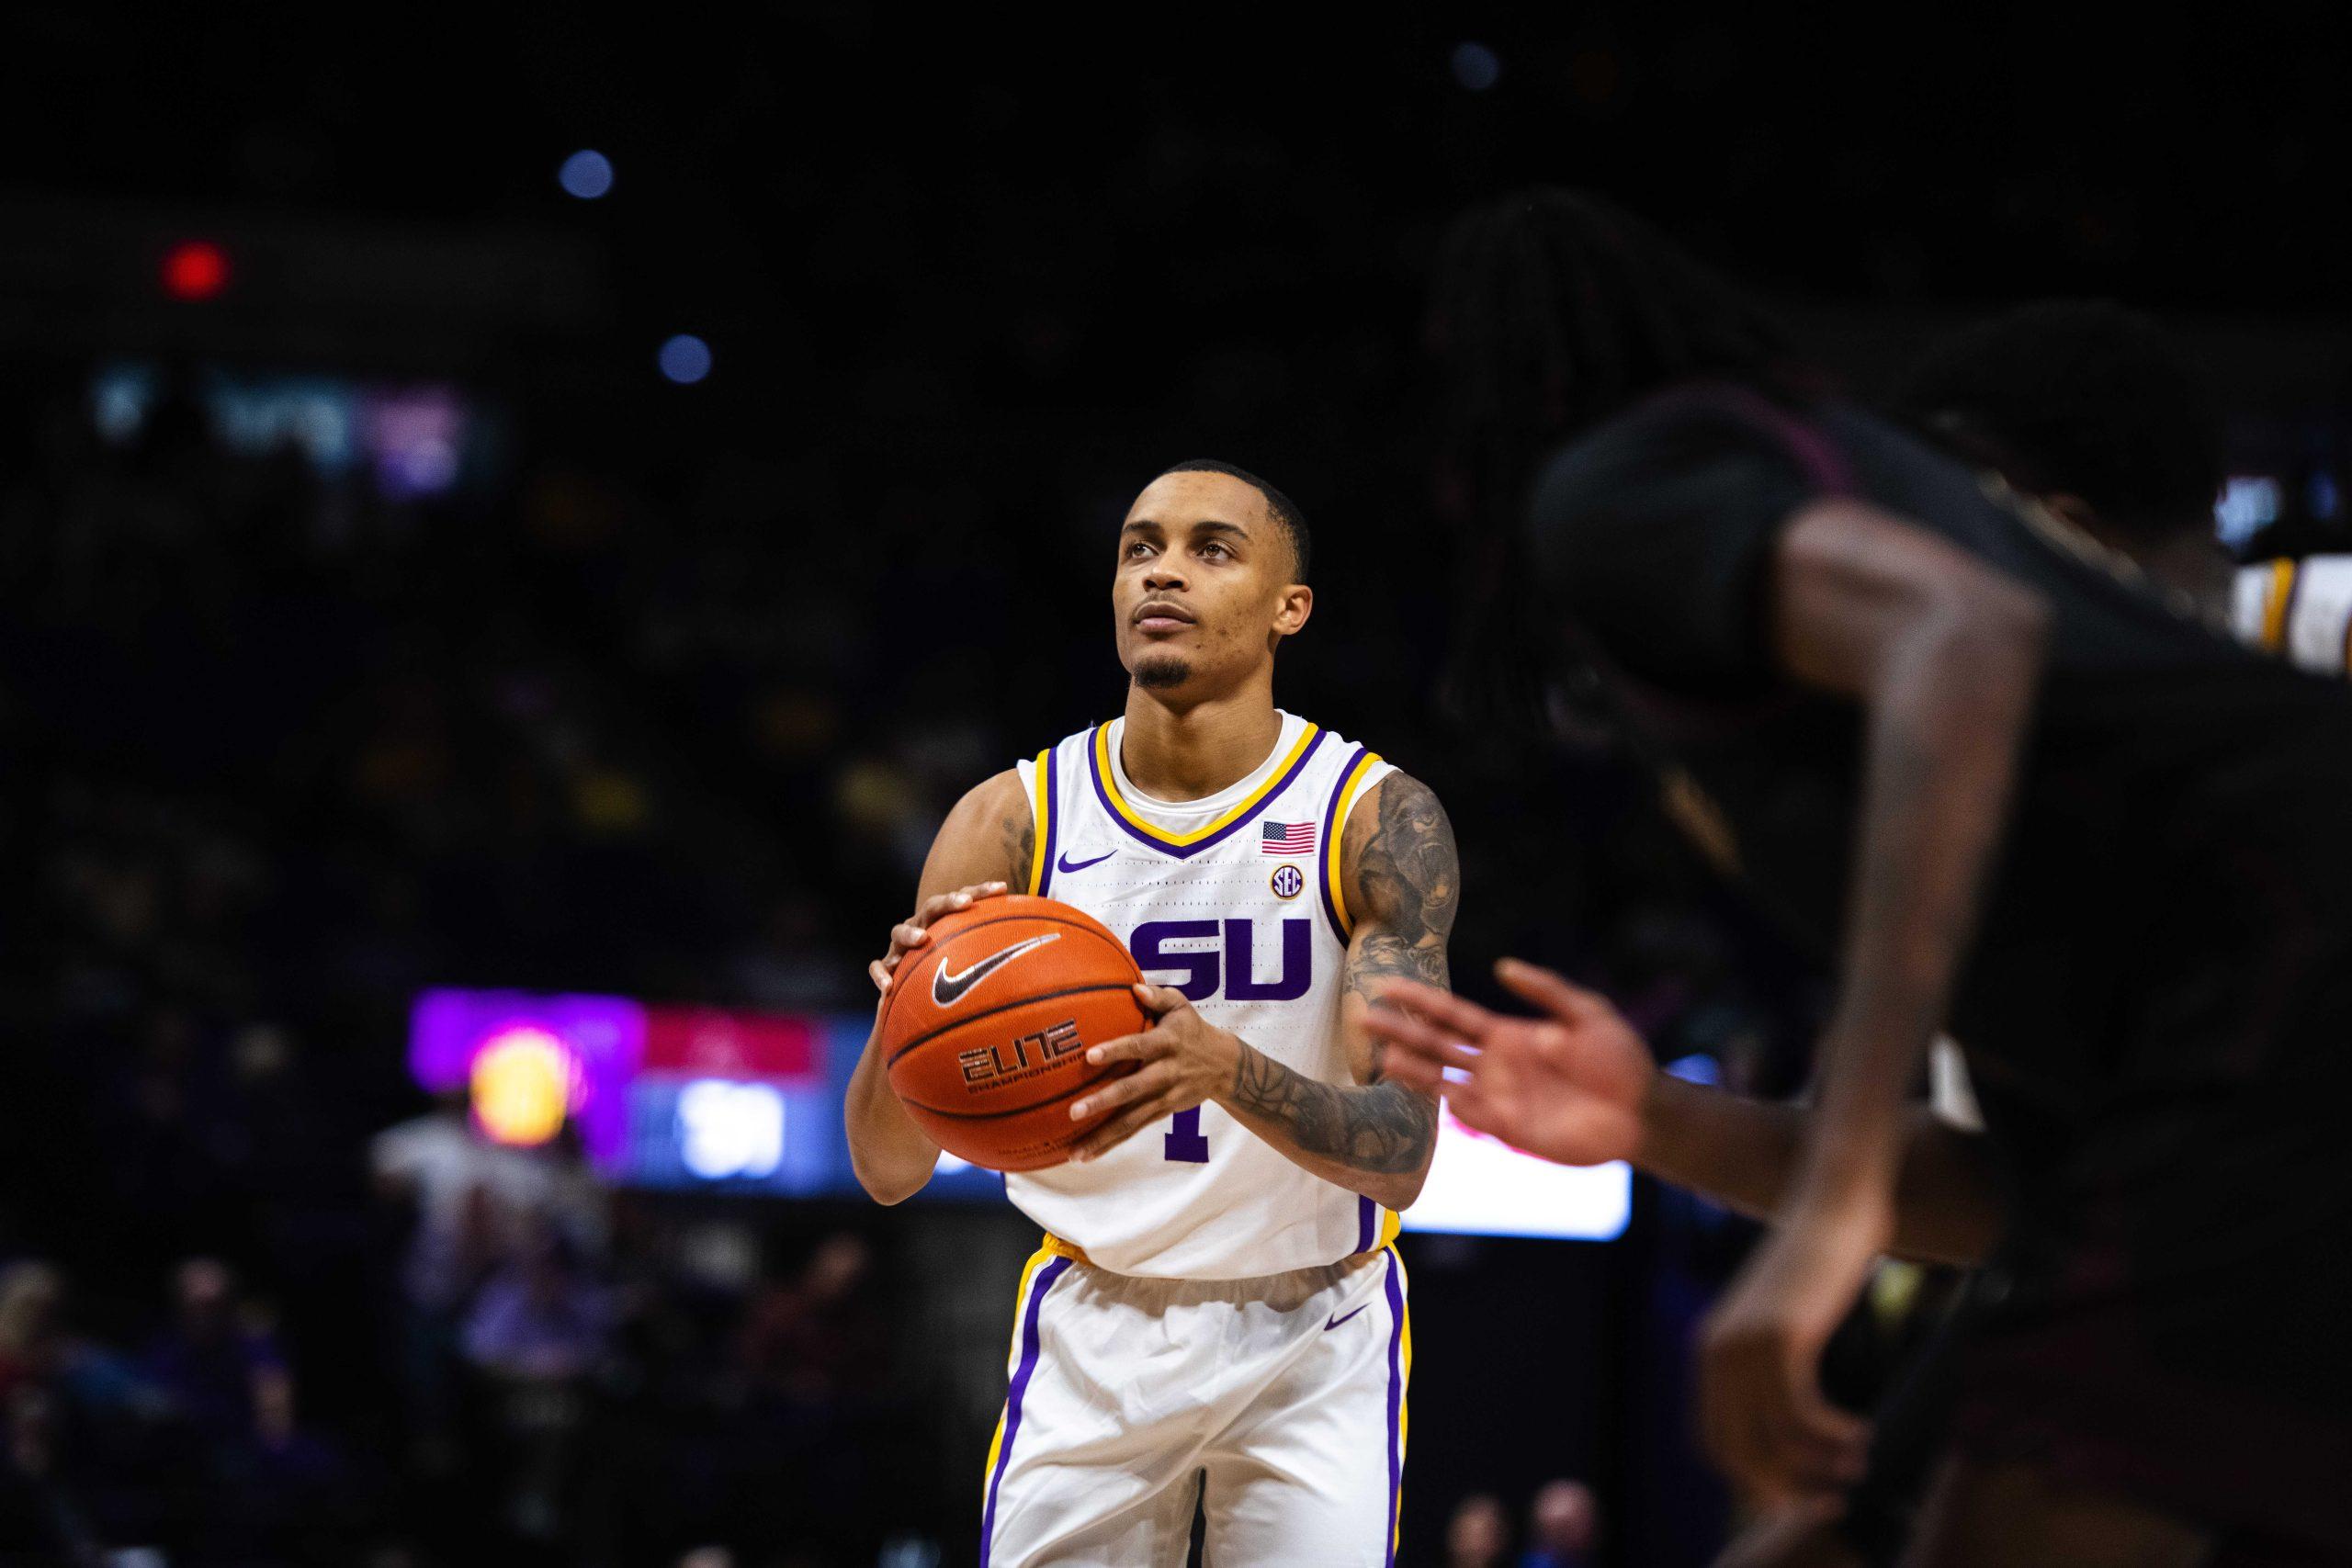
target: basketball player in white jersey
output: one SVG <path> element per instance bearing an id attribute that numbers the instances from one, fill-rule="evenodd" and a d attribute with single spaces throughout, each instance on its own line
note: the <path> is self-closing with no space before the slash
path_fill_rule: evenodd
<path id="1" fill-rule="evenodd" d="M 1442 986 L 1459 880 L 1453 834 L 1432 793 L 1360 746 L 1273 705 L 1273 657 L 1312 611 L 1304 520 L 1278 490 L 1230 466 L 1200 460 L 1164 472 L 1136 499 L 1121 529 L 1112 597 L 1118 654 L 1131 679 L 1124 716 L 1074 735 L 969 792 L 939 831 L 922 877 L 918 908 L 872 969 L 880 989 L 939 915 L 1012 887 L 1080 907 L 1125 939 L 1149 981 L 1137 991 L 1155 1027 L 1089 1053 L 1140 1067 L 1080 1099 L 1072 1118 L 1114 1111 L 1065 1166 L 1006 1178 L 1007 1195 L 1048 1232 L 1021 1282 L 1005 1412 L 989 1456 L 983 1501 L 982 1568 L 1038 1564 L 1182 1564 L 1197 1499 L 1213 1563 L 1361 1566 L 1394 1563 L 1410 1350 L 1396 1215 L 1419 1195 L 1433 1150 L 1438 1114 L 1430 1097 L 1380 1078 L 1364 1021 L 1375 986 L 1400 976 Z M 879 1201 L 901 1201 L 928 1180 L 940 1151 L 904 1112 L 870 1043 L 848 1090 L 849 1139 L 859 1179 Z"/>

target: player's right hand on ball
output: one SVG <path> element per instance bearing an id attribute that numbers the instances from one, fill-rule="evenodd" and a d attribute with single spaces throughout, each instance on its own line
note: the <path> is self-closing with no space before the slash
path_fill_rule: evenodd
<path id="1" fill-rule="evenodd" d="M 910 918 L 892 928 L 889 948 L 884 956 L 869 964 L 869 975 L 886 1000 L 891 987 L 893 975 L 907 953 L 928 941 L 930 926 L 946 914 L 970 907 L 975 901 L 1003 895 L 1010 889 L 1004 881 L 990 881 L 933 896 Z"/>
<path id="2" fill-rule="evenodd" d="M 1583 1166 L 1632 1157 L 1641 1142 L 1643 1108 L 1657 1070 L 1647 1046 L 1607 1000 L 1545 969 L 1507 958 L 1496 969 L 1503 985 L 1549 1016 L 1532 1020 L 1500 1015 L 1439 988 L 1410 980 L 1393 980 L 1380 989 L 1385 1006 L 1369 1010 L 1365 1026 L 1385 1045 L 1381 1073 L 1425 1093 L 1442 1094 L 1463 1123 L 1558 1164 Z"/>

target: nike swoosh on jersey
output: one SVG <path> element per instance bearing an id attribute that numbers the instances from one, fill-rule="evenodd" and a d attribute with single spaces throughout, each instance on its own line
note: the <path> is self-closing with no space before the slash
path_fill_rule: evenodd
<path id="1" fill-rule="evenodd" d="M 1115 854 L 1115 851 L 1084 861 L 1073 863 L 1065 850 L 1057 860 L 1057 869 L 1064 874 L 1075 873 L 1108 860 Z"/>
<path id="2" fill-rule="evenodd" d="M 1329 1332 L 1341 1325 L 1364 1311 L 1370 1303 L 1366 1303 L 1348 1314 L 1327 1322 L 1324 1332 Z"/>
<path id="3" fill-rule="evenodd" d="M 932 989 L 934 1004 L 943 1008 L 951 1005 L 983 979 L 1018 956 L 1058 939 L 1058 933 L 1047 933 L 1012 944 L 958 972 L 951 973 L 943 966 L 934 973 Z"/>

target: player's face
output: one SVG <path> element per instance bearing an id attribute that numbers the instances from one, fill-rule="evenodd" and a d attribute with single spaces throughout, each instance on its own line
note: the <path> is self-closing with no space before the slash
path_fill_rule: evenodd
<path id="1" fill-rule="evenodd" d="M 1217 691 L 1270 659 L 1275 643 L 1303 626 L 1311 604 L 1311 590 L 1289 581 L 1294 563 L 1287 537 L 1254 487 L 1218 472 L 1182 472 L 1161 476 L 1136 499 L 1122 526 L 1114 589 L 1114 626 L 1122 664 L 1140 684 L 1158 691 Z"/>

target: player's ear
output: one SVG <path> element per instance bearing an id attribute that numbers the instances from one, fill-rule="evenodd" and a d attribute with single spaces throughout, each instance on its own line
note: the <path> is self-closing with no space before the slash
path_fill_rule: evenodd
<path id="1" fill-rule="evenodd" d="M 1314 599 L 1312 588 L 1303 583 L 1292 583 L 1280 590 L 1272 628 L 1282 637 L 1295 636 L 1303 628 L 1311 615 Z"/>

